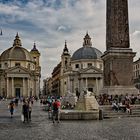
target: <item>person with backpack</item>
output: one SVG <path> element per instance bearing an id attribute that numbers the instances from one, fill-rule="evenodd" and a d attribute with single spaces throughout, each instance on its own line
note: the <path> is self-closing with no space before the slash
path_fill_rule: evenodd
<path id="1" fill-rule="evenodd" d="M 57 99 L 55 99 L 55 103 L 54 101 L 52 105 L 53 107 L 53 113 L 52 120 L 53 118 L 53 122 L 54 124 L 56 119 L 59 124 L 60 120 L 60 108 L 61 104 L 59 100 Z"/>

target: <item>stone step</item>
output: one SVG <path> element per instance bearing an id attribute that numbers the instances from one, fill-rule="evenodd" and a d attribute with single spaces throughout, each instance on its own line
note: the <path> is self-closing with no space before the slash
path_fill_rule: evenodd
<path id="1" fill-rule="evenodd" d="M 104 119 L 111 118 L 120 118 L 133 117 L 140 117 L 140 113 L 139 115 L 106 115 L 105 114 Z"/>
<path id="2" fill-rule="evenodd" d="M 100 107 L 100 109 L 105 110 L 112 110 L 112 107 L 110 106 L 106 107 Z M 140 106 L 135 106 L 131 107 L 132 109 L 133 110 L 140 110 Z"/>
<path id="3" fill-rule="evenodd" d="M 103 112 L 103 114 L 109 115 L 107 114 L 111 115 L 109 114 L 114 115 L 125 115 L 130 113 L 127 112 Z M 140 114 L 140 112 L 132 112 L 132 114 Z"/>
<path id="4" fill-rule="evenodd" d="M 113 111 L 111 105 L 107 105 L 105 106 L 100 106 L 100 110 L 101 108 L 103 110 L 103 114 L 104 118 L 117 118 L 121 117 L 119 118 L 128 117 L 140 117 L 140 105 L 134 105 L 132 108 L 132 114 L 131 115 L 126 112 L 120 112 L 122 111 L 117 112 Z"/>

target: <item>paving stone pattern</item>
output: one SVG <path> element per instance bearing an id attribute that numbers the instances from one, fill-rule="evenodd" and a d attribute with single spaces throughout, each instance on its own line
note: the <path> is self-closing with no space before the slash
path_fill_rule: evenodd
<path id="1" fill-rule="evenodd" d="M 0 140 L 140 140 L 140 118 L 121 118 L 111 119 L 100 121 L 61 121 L 58 125 L 57 123 L 53 124 L 51 120 L 48 120 L 48 116 L 47 112 L 42 111 L 42 106 L 39 105 L 39 102 L 35 103 L 33 107 L 32 120 L 32 122 L 28 124 L 27 123 L 23 124 L 20 119 L 21 117 L 21 105 L 18 106 L 14 115 L 14 118 L 11 119 L 9 116 L 9 112 L 7 107 L 9 101 L 0 101 Z"/>

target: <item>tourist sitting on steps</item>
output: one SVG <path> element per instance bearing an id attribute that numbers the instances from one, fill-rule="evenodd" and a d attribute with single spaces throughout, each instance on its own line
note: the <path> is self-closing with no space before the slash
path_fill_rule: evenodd
<path id="1" fill-rule="evenodd" d="M 131 109 L 129 101 L 128 102 L 127 101 L 125 105 L 126 107 L 126 112 L 130 114 L 132 114 L 132 109 Z"/>
<path id="2" fill-rule="evenodd" d="M 118 112 L 119 108 L 115 100 L 112 104 L 112 110 L 114 110 Z"/>

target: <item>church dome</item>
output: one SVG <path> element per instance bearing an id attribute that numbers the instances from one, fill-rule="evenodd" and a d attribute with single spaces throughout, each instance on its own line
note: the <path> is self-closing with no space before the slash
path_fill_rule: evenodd
<path id="1" fill-rule="evenodd" d="M 87 33 L 84 39 L 83 47 L 78 49 L 79 50 L 75 51 L 72 57 L 72 60 L 87 59 L 97 59 L 101 58 L 102 54 L 102 52 L 97 49 L 93 47 L 92 46 L 91 39 L 89 35 L 87 34 L 89 33 Z"/>
<path id="2" fill-rule="evenodd" d="M 33 59 L 29 51 L 28 52 L 25 48 L 21 47 L 21 42 L 19 38 L 18 34 L 17 34 L 14 41 L 13 45 L 14 46 L 4 51 L 1 55 L 1 60 L 22 60 L 33 61 Z"/>
<path id="3" fill-rule="evenodd" d="M 87 47 L 83 47 L 79 49 L 73 54 L 72 59 L 72 60 L 87 59 L 96 59 L 101 58 L 102 52 L 101 53 L 98 49 L 91 47 L 85 48 Z"/>

